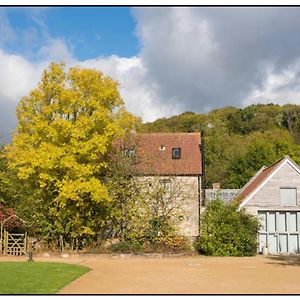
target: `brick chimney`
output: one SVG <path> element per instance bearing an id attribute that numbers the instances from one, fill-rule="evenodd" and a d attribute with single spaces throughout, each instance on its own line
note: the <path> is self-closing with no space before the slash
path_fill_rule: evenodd
<path id="1" fill-rule="evenodd" d="M 218 183 L 213 183 L 212 186 L 213 189 L 216 190 L 220 189 L 220 183 L 216 182 Z"/>

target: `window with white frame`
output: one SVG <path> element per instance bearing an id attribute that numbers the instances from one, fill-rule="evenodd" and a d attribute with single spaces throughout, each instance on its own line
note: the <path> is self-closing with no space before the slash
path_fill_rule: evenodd
<path id="1" fill-rule="evenodd" d="M 284 187 L 285 188 L 280 188 L 280 201 L 282 206 L 295 206 L 297 203 L 297 190 L 296 188 Z"/>

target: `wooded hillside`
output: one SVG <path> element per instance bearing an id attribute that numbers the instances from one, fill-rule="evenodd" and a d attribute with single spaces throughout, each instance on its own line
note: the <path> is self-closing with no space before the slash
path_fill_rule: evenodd
<path id="1" fill-rule="evenodd" d="M 206 187 L 210 189 L 212 182 L 220 182 L 222 188 L 240 188 L 264 165 L 268 166 L 284 155 L 288 155 L 300 165 L 300 105 L 293 105 L 289 104 L 282 106 L 271 104 L 264 105 L 259 104 L 249 106 L 243 109 L 228 107 L 214 110 L 206 114 L 198 114 L 191 112 L 186 112 L 180 115 L 167 118 L 162 118 L 155 121 L 143 124 L 141 128 L 141 132 L 202 132 L 204 138 L 205 146 L 206 178 Z"/>

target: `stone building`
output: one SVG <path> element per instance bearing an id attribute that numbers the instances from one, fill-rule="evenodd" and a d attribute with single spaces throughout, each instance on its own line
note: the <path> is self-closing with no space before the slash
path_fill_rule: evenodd
<path id="1" fill-rule="evenodd" d="M 199 219 L 202 202 L 202 183 L 203 167 L 201 141 L 201 137 L 200 133 L 151 133 L 147 134 L 134 134 L 131 142 L 131 146 L 126 148 L 127 154 L 136 156 L 138 163 L 137 167 L 139 180 L 145 182 L 150 186 L 156 183 L 165 187 L 167 192 L 172 198 L 172 203 L 177 205 L 176 223 L 177 223 L 178 234 L 193 239 L 199 236 Z"/>

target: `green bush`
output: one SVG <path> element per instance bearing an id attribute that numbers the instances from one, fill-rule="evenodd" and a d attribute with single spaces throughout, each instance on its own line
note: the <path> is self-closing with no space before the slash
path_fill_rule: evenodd
<path id="1" fill-rule="evenodd" d="M 144 236 L 145 240 L 151 243 L 164 243 L 165 239 L 166 239 L 174 235 L 174 228 L 170 225 L 168 220 L 166 218 L 162 217 L 157 217 L 150 220 L 149 221 L 149 225 L 145 232 Z"/>
<path id="2" fill-rule="evenodd" d="M 140 243 L 136 242 L 123 241 L 125 242 L 121 242 L 111 245 L 111 249 L 113 252 L 122 253 L 135 253 L 140 251 L 142 247 L 142 246 Z"/>
<path id="3" fill-rule="evenodd" d="M 200 237 L 196 244 L 196 247 L 200 254 L 214 256 L 252 256 L 257 254 L 257 238 L 259 226 L 259 222 L 257 218 L 249 214 L 244 210 L 238 211 L 236 206 L 226 204 L 218 199 L 213 201 L 209 202 L 201 218 L 200 225 Z"/>
<path id="4" fill-rule="evenodd" d="M 189 246 L 188 242 L 186 238 L 182 236 L 174 236 L 166 238 L 164 244 L 172 250 L 175 251 L 188 251 L 190 247 Z"/>

